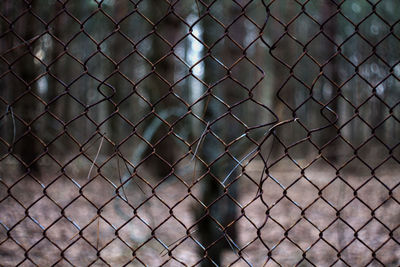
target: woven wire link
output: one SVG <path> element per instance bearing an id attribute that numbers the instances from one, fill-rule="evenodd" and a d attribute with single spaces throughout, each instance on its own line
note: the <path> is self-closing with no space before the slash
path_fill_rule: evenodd
<path id="1" fill-rule="evenodd" d="M 399 65 L 400 17 L 396 0 L 376 1 L 225 0 L 106 0 L 102 1 L 50 0 L 3 1 L 0 6 L 0 266 L 378 266 L 400 265 L 399 150 Z"/>

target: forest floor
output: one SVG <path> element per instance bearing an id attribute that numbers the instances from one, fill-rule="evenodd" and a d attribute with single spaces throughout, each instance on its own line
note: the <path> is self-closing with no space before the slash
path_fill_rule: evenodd
<path id="1" fill-rule="evenodd" d="M 0 194 L 0 255 L 0 266 L 15 266 L 27 257 L 39 266 L 72 266 L 108 266 L 122 266 L 134 259 L 130 247 L 136 249 L 136 259 L 126 266 L 181 266 L 179 261 L 191 266 L 200 260 L 198 240 L 195 224 L 194 210 L 200 205 L 194 198 L 200 198 L 201 184 L 194 185 L 189 196 L 186 185 L 174 176 L 156 186 L 152 195 L 151 188 L 138 178 L 135 183 L 129 183 L 120 194 L 127 197 L 129 204 L 114 193 L 119 179 L 108 180 L 98 175 L 87 179 L 87 167 L 84 171 L 78 167 L 66 171 L 69 177 L 81 186 L 81 190 L 67 177 L 56 171 L 40 177 L 40 184 L 29 175 L 17 182 L 19 173 L 11 167 L 4 164 L 0 168 L 1 173 Z M 400 182 L 400 169 L 388 165 L 376 172 L 372 178 L 369 171 L 355 167 L 341 172 L 341 176 L 346 183 L 337 178 L 335 170 L 322 164 L 307 168 L 303 177 L 298 168 L 285 162 L 270 169 L 270 176 L 263 184 L 263 201 L 256 195 L 259 188 L 256 183 L 262 171 L 260 161 L 247 166 L 246 175 L 237 179 L 239 194 L 236 200 L 242 206 L 243 216 L 236 222 L 238 237 L 230 242 L 232 249 L 224 251 L 222 266 L 278 266 L 277 262 L 283 266 L 312 266 L 311 262 L 317 266 L 328 266 L 336 262 L 336 266 L 366 266 L 398 266 L 400 262 L 400 207 L 400 188 L 395 186 Z M 181 176 L 187 184 L 192 184 L 191 175 Z M 172 258 L 166 254 L 165 245 L 172 249 Z M 27 258 L 21 266 L 35 266 Z M 15 184 L 8 195 L 5 185 Z M 153 186 L 159 182 L 148 178 L 147 182 Z M 240 260 L 235 246 L 242 248 Z M 188 229 L 192 236 L 184 239 Z M 267 258 L 268 247 L 271 251 L 271 258 Z M 338 261 L 337 252 L 345 262 Z M 339 218 L 334 207 L 340 210 Z M 101 208 L 100 217 L 97 213 L 97 208 Z M 265 213 L 270 207 L 268 219 Z M 96 255 L 96 249 L 100 249 L 100 255 Z M 282 188 L 286 188 L 286 197 Z M 260 236 L 256 236 L 259 227 Z"/>

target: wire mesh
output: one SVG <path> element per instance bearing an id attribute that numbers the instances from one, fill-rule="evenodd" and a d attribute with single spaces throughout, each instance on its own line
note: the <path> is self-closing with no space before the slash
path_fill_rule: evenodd
<path id="1" fill-rule="evenodd" d="M 65 0 L 2 1 L 0 10 L 0 266 L 396 266 L 400 264 L 399 141 L 399 70 L 400 12 L 395 0 L 362 1 L 238 0 L 102 0 L 85 1 Z"/>

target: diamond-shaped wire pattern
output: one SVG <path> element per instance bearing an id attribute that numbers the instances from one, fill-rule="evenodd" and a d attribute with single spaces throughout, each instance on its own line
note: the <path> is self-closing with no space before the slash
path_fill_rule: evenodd
<path id="1" fill-rule="evenodd" d="M 400 265 L 400 164 L 399 160 L 400 108 L 400 10 L 396 0 L 357 1 L 353 0 L 117 0 L 9 0 L 0 2 L 0 266 L 396 266 Z"/>

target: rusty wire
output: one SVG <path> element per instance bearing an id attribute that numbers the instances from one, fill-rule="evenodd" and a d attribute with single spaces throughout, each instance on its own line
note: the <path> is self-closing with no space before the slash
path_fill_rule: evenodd
<path id="1" fill-rule="evenodd" d="M 399 56 L 392 48 L 399 40 L 400 18 L 391 18 L 390 8 L 398 5 L 392 1 L 292 1 L 241 0 L 225 1 L 187 0 L 90 1 L 86 4 L 74 0 L 58 1 L 2 1 L 0 14 L 0 266 L 242 266 L 392 266 L 400 264 L 400 223 L 398 140 Z"/>

